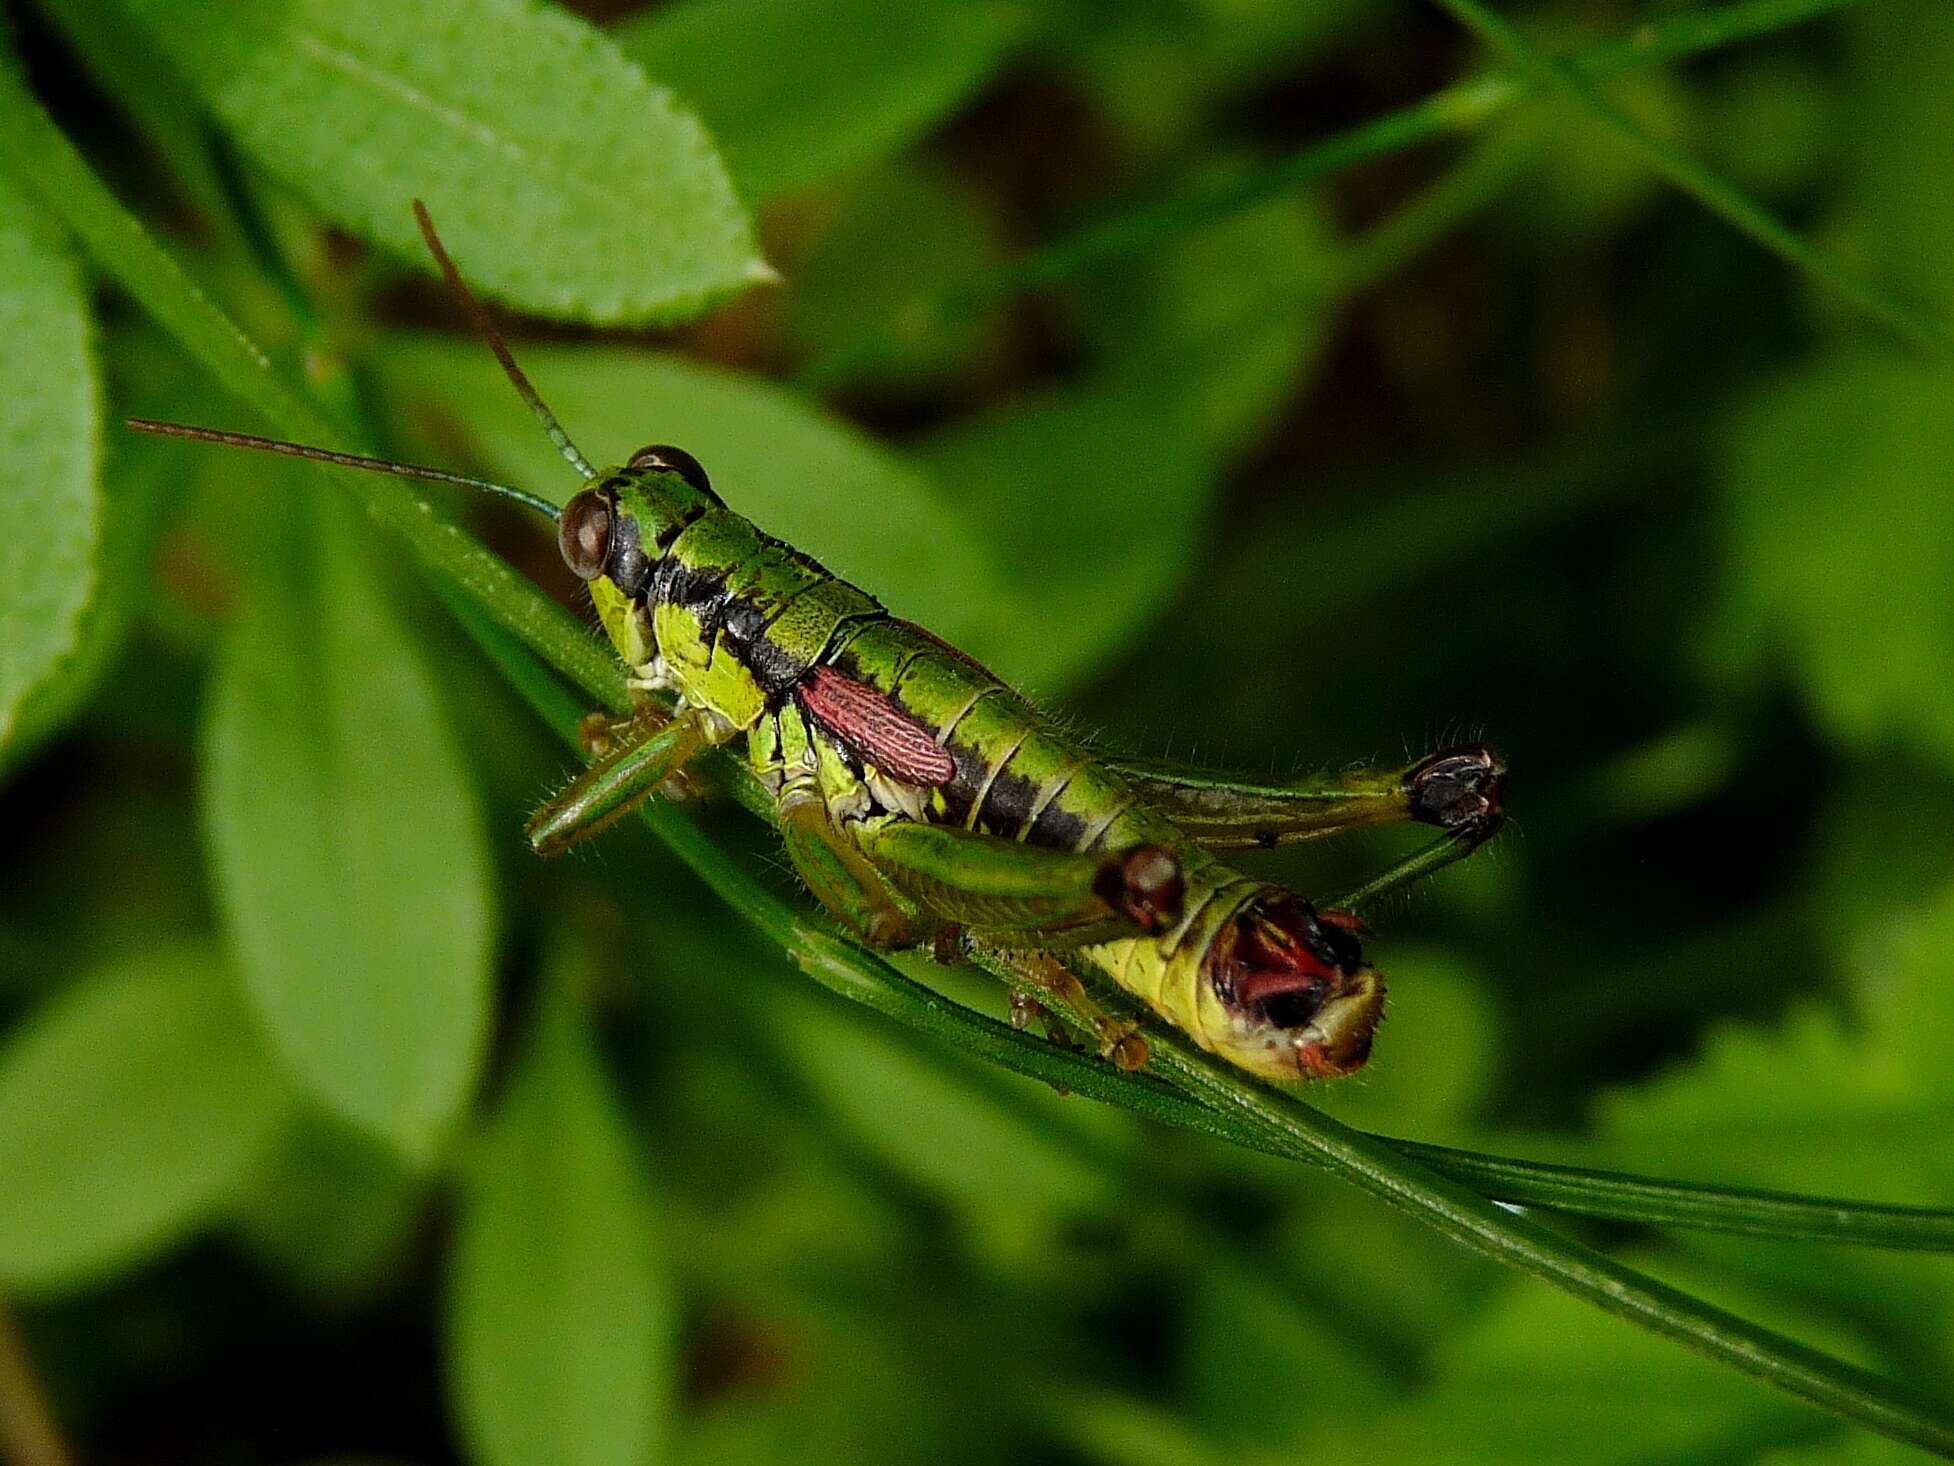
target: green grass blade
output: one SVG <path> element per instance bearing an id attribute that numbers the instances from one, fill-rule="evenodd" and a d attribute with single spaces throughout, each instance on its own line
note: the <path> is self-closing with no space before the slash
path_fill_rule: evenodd
<path id="1" fill-rule="evenodd" d="M 1126 1075 L 1081 1054 L 1057 1049 L 970 1013 L 895 972 L 880 959 L 783 902 L 704 836 L 689 816 L 667 804 L 646 806 L 645 821 L 726 902 L 781 945 L 799 967 L 831 990 L 985 1058 L 1143 1115 L 1318 1164 L 1470 1247 L 1801 1398 L 1893 1437 L 1945 1454 L 1954 1454 L 1954 1420 L 1936 1403 L 1902 1386 L 1730 1314 L 1571 1241 L 1421 1164 L 1384 1139 L 1351 1129 L 1155 1029 L 1154 1060 L 1146 1075 Z M 496 659 L 566 739 L 574 744 L 574 711 L 547 673 L 513 665 L 523 653 L 505 643 Z M 1569 1197 L 1606 1189 L 1598 1174 L 1561 1170 L 1554 1180 Z M 1531 1170 L 1534 1185 L 1549 1184 L 1538 1171 L 1507 1162 L 1509 1180 Z M 469 612 L 463 617 L 481 633 L 493 630 Z"/>
<path id="2" fill-rule="evenodd" d="M 1954 331 L 1807 243 L 1766 208 L 1680 150 L 1654 136 L 1600 93 L 1589 70 L 1548 56 L 1527 42 L 1517 29 L 1478 0 L 1434 0 L 1468 30 L 1502 55 L 1521 73 L 1545 88 L 1564 94 L 1594 114 L 1659 173 L 1724 220 L 1901 337 L 1938 357 L 1954 357 Z"/>
<path id="3" fill-rule="evenodd" d="M 1114 258 L 1155 248 L 1165 240 L 1320 180 L 1343 169 L 1449 135 L 1472 132 L 1534 93 L 1536 79 L 1522 66 L 1456 83 L 1426 98 L 1285 155 L 1087 225 L 1004 266 L 980 284 L 944 303 L 945 312 L 972 309 L 1023 289 L 1056 283 Z M 1674 15 L 1638 28 L 1631 35 L 1586 48 L 1563 64 L 1579 79 L 1600 78 L 1682 59 L 1771 32 L 1856 4 L 1859 0 L 1744 0 L 1712 10 Z"/>
<path id="4" fill-rule="evenodd" d="M 1677 11 L 1634 29 L 1630 34 L 1583 49 L 1569 60 L 1569 65 L 1585 76 L 1600 77 L 1644 66 L 1664 64 L 1786 29 L 1857 4 L 1860 0 L 1746 0 L 1714 8 Z"/>
<path id="5" fill-rule="evenodd" d="M 653 823 L 731 906 L 788 948 L 789 955 L 826 986 L 905 1024 L 1023 1074 L 1165 1123 L 1286 1158 L 1311 1159 L 1311 1153 L 1285 1139 L 1239 1125 L 1148 1074 L 1118 1076 L 1106 1065 L 1081 1053 L 1063 1050 L 953 1005 L 856 945 L 836 940 L 725 858 L 682 814 L 654 815 Z M 1690 1228 L 1777 1239 L 1922 1251 L 1954 1251 L 1954 1209 L 1892 1205 L 1668 1180 L 1374 1136 L 1404 1156 L 1491 1199 L 1620 1222 Z M 449 594 L 443 598 L 499 669 L 545 722 L 572 746 L 583 704 L 471 603 Z M 735 765 L 723 777 L 746 806 L 765 817 L 768 802 Z"/>
<path id="6" fill-rule="evenodd" d="M 1210 1106 L 1290 1143 L 1307 1156 L 1380 1199 L 1480 1252 L 1784 1391 L 1884 1434 L 1944 1455 L 1954 1455 L 1954 1417 L 1942 1403 L 1704 1302 L 1512 1212 L 1395 1151 L 1384 1141 L 1345 1126 L 1291 1096 L 1242 1075 L 1170 1035 L 1154 1041 L 1154 1066 Z"/>
<path id="7" fill-rule="evenodd" d="M 1389 1141 L 1400 1154 L 1492 1198 L 1608 1220 L 1690 1228 L 1791 1241 L 1850 1244 L 1910 1251 L 1954 1252 L 1954 1209 L 1877 1204 L 1746 1188 L 1673 1181 L 1604 1170 L 1552 1164 L 1402 1140 Z"/>

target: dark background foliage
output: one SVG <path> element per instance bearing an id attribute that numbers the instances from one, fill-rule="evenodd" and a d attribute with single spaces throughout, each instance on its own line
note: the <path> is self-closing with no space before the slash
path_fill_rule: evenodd
<path id="1" fill-rule="evenodd" d="M 1367 1130 L 1597 1166 L 1870 1199 L 1954 1206 L 1954 385 L 1945 322 L 1954 303 L 1954 13 L 1940 0 L 1753 2 L 1744 31 L 1669 54 L 1714 7 L 1559 0 L 1514 9 L 1527 44 L 1582 63 L 1643 144 L 1565 87 L 1518 80 L 1445 9 L 1393 0 L 883 5 L 861 0 L 714 0 L 548 13 L 516 3 L 46 1 L 11 7 L 20 73 L 96 171 L 344 441 L 567 494 L 571 480 L 418 258 L 407 201 L 423 195 L 561 418 L 596 460 L 664 439 L 697 452 L 728 501 L 977 654 L 1109 745 L 1267 774 L 1405 758 L 1462 736 L 1492 738 L 1513 765 L 1513 829 L 1379 919 L 1394 1008 L 1369 1071 L 1306 1097 Z M 43 196 L 55 157 L 20 95 L 0 109 L 0 448 L 0 1191 L 0 1420 L 40 1398 L 87 1461 L 477 1461 L 503 1466 L 781 1460 L 1875 1462 L 1908 1452 L 1478 1258 L 1326 1176 L 1058 1094 L 820 992 L 641 828 L 549 866 L 522 847 L 520 821 L 569 761 L 390 538 L 367 530 L 309 471 L 122 432 L 129 412 L 296 433 L 206 374 L 169 279 L 133 286 L 81 209 Z M 1941 1258 L 1568 1221 L 1636 1266 L 1944 1400 L 1954 1379 L 1954 1284 Z M 457 497 L 443 507 L 567 604 L 573 587 L 532 519 Z M 1307 891 L 1346 887 L 1404 846 L 1387 836 L 1254 862 Z M 697 812 L 727 858 L 796 900 L 769 831 L 732 809 Z M 989 1013 L 1003 1005 L 978 979 L 905 960 L 904 969 Z M 1398 116 L 1425 122 L 1347 162 L 1323 149 Z M 1818 253 L 1761 248 L 1760 210 Z"/>

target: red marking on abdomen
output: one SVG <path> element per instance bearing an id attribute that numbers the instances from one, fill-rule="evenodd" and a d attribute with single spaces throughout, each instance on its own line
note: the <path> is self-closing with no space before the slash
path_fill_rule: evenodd
<path id="1" fill-rule="evenodd" d="M 954 778 L 957 770 L 952 757 L 924 727 L 881 691 L 822 665 L 798 686 L 797 695 L 804 710 L 814 721 L 866 761 L 902 782 L 931 787 L 947 786 Z"/>

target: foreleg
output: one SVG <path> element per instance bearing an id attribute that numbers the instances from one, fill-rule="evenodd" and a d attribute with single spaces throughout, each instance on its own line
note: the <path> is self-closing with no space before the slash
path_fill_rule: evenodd
<path id="1" fill-rule="evenodd" d="M 524 831 L 538 854 L 555 855 L 607 828 L 653 795 L 664 781 L 678 773 L 693 756 L 734 736 L 736 730 L 723 717 L 706 709 L 682 710 L 668 720 L 648 720 L 635 724 L 614 724 L 605 729 L 615 745 L 530 818 Z"/>

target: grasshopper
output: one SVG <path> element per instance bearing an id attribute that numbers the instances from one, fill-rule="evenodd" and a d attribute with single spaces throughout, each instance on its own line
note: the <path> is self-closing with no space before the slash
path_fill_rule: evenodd
<path id="1" fill-rule="evenodd" d="M 1451 747 L 1402 768 L 1363 768 L 1320 779 L 1260 784 L 1105 755 L 1062 730 L 983 666 L 727 507 L 694 456 L 655 444 L 601 473 L 582 455 L 533 388 L 416 202 L 422 235 L 456 299 L 562 455 L 588 483 L 558 511 L 540 496 L 465 475 L 217 430 L 133 419 L 132 428 L 491 490 L 554 519 L 563 561 L 584 584 L 640 702 L 631 717 L 585 719 L 590 766 L 528 821 L 527 836 L 539 854 L 555 854 L 607 827 L 672 781 L 700 754 L 743 738 L 749 767 L 773 800 L 789 859 L 817 901 L 863 940 L 882 949 L 929 945 L 941 956 L 974 958 L 1010 984 L 1014 1021 L 1065 1009 L 1122 1068 L 1145 1063 L 1145 1040 L 1092 1001 L 1075 968 L 1108 977 L 1208 1050 L 1265 1079 L 1345 1076 L 1366 1063 L 1384 1007 L 1385 979 L 1364 956 L 1362 912 L 1379 898 L 1470 853 L 1501 828 L 1506 769 L 1483 744 Z M 1438 826 L 1438 838 L 1354 892 L 1320 909 L 1294 892 L 1237 871 L 1221 858 L 1229 851 L 1279 846 L 1398 820 Z"/>

